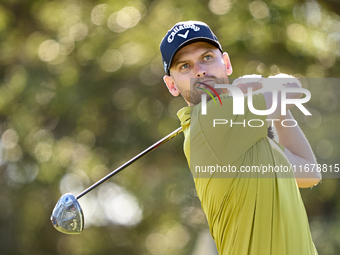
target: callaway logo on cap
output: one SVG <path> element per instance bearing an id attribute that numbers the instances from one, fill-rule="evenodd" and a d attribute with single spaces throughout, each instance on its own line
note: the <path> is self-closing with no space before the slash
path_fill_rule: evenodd
<path id="1" fill-rule="evenodd" d="M 199 21 L 187 21 L 185 22 L 180 22 L 176 24 L 170 29 L 162 40 L 160 47 L 165 71 L 169 76 L 170 74 L 169 68 L 170 70 L 172 60 L 177 51 L 183 47 L 191 43 L 198 41 L 204 41 L 208 42 L 212 44 L 222 51 L 221 46 L 217 38 L 211 30 L 207 24 Z"/>

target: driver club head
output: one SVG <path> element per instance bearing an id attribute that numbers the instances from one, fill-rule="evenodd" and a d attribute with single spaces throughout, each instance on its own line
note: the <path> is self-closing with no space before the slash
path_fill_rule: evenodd
<path id="1" fill-rule="evenodd" d="M 84 218 L 82 210 L 75 196 L 70 193 L 66 193 L 61 197 L 53 210 L 51 217 L 51 221 L 54 227 L 59 231 L 66 234 L 80 234 L 84 227 Z"/>

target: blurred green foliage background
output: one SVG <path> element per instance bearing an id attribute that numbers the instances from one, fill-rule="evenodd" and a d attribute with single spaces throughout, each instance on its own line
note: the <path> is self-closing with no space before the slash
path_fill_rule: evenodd
<path id="1" fill-rule="evenodd" d="M 323 79 L 318 86 L 310 87 L 313 99 L 308 105 L 313 117 L 296 116 L 313 148 L 320 164 L 339 164 L 339 147 L 338 86 L 340 47 L 340 4 L 334 1 L 275 0 L 271 1 L 201 0 L 172 1 L 160 0 L 113 0 L 109 1 L 53 0 L 2 0 L 0 4 L 0 134 L 1 138 L 0 177 L 0 254 L 141 254 L 145 255 L 192 254 L 199 233 L 208 227 L 200 206 L 182 149 L 183 134 L 137 162 L 104 185 L 79 200 L 84 210 L 86 230 L 79 236 L 66 236 L 54 230 L 49 219 L 52 209 L 62 194 L 68 192 L 77 194 L 144 149 L 179 126 L 176 113 L 185 104 L 182 98 L 172 98 L 161 79 L 164 74 L 159 48 L 162 37 L 176 22 L 184 20 L 200 20 L 209 24 L 230 56 L 234 68 L 233 78 L 246 74 L 261 74 L 266 76 L 282 72 L 308 78 L 333 78 L 329 84 Z M 340 219 L 339 178 L 324 178 L 322 183 L 312 189 L 301 190 L 310 222 L 313 238 L 320 255 L 340 254 Z"/>

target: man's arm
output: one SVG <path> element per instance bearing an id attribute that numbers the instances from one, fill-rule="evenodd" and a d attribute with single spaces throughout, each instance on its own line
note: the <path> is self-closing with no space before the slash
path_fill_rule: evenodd
<path id="1" fill-rule="evenodd" d="M 268 115 L 268 119 L 267 124 L 269 128 L 272 124 L 272 119 L 278 119 L 281 115 L 281 90 L 284 88 L 293 88 L 297 89 L 301 88 L 301 83 L 295 77 L 285 74 L 280 74 L 266 78 L 259 75 L 247 75 L 240 77 L 233 82 L 233 84 L 241 89 L 243 93 L 247 92 L 249 87 L 253 89 L 251 90 L 256 93 L 262 93 L 265 99 L 267 109 L 271 109 L 273 102 L 273 96 L 277 101 L 277 105 L 275 111 Z M 302 92 L 291 92 L 286 94 L 286 99 L 298 99 L 302 97 Z M 287 103 L 286 108 L 287 112 L 293 105 Z M 277 95 L 274 94 L 273 89 L 274 87 L 277 91 Z M 265 82 L 266 86 L 263 86 Z"/>
<path id="2" fill-rule="evenodd" d="M 274 121 L 279 138 L 279 143 L 285 147 L 285 151 L 284 152 L 292 165 L 296 165 L 296 169 L 300 170 L 299 166 L 301 165 L 303 170 L 307 167 L 312 170 L 312 166 L 311 164 L 317 164 L 315 157 L 308 141 L 299 126 L 293 127 L 283 127 L 281 124 L 282 120 L 287 119 L 294 119 L 289 110 L 293 105 L 287 105 L 287 109 L 286 115 L 281 116 L 281 88 L 301 88 L 301 84 L 295 77 L 284 74 L 280 74 L 273 77 L 265 78 L 256 75 L 248 76 L 244 76 L 236 80 L 233 84 L 241 88 L 245 94 L 249 86 L 252 87 L 253 91 L 258 91 L 254 93 L 263 93 L 265 100 L 267 109 L 271 109 L 273 102 L 273 93 L 271 89 L 274 85 L 278 90 L 277 108 L 272 114 L 268 115 L 268 119 L 277 119 L 281 121 Z M 298 185 L 301 188 L 311 187 L 318 184 L 321 180 L 321 173 L 316 172 L 316 167 L 314 166 L 314 172 L 300 172 L 296 171 L 294 174 Z M 301 97 L 302 93 L 291 93 L 287 94 L 286 93 L 287 99 L 297 99 Z M 263 87 L 263 82 L 266 82 L 269 90 Z M 271 126 L 272 121 L 268 121 L 268 126 Z"/>
<path id="3" fill-rule="evenodd" d="M 271 90 L 275 87 L 278 91 L 277 96 L 277 106 L 274 112 L 268 115 L 268 119 L 277 119 L 281 117 L 281 93 L 283 88 L 288 88 L 299 89 L 302 87 L 300 82 L 294 77 L 289 75 L 283 74 L 280 74 L 266 78 L 264 78 L 269 90 L 270 91 L 266 91 L 267 88 L 265 87 L 261 90 L 259 90 L 264 96 L 266 103 L 266 108 L 269 109 L 273 106 L 273 93 L 275 93 Z M 300 92 L 291 92 L 286 94 L 286 99 L 297 99 L 301 98 L 303 94 Z M 288 103 L 286 106 L 286 112 L 294 105 Z M 268 121 L 268 126 L 272 126 L 272 121 Z"/>
<path id="4" fill-rule="evenodd" d="M 248 90 L 249 87 L 251 87 L 253 92 L 257 91 L 258 90 L 263 89 L 263 79 L 264 77 L 260 75 L 256 75 L 252 74 L 254 75 L 245 75 L 236 79 L 232 84 L 240 88 L 244 94 L 246 94 Z M 267 134 L 268 132 L 268 137 L 272 139 L 274 138 L 274 134 L 273 133 L 272 128 L 269 124 L 271 123 L 268 123 L 268 129 Z"/>
<path id="5" fill-rule="evenodd" d="M 314 169 L 312 164 L 317 164 L 317 162 L 310 145 L 307 139 L 302 131 L 298 125 L 294 127 L 285 127 L 281 125 L 281 121 L 285 119 L 294 119 L 290 111 L 287 111 L 287 115 L 279 117 L 280 121 L 275 121 L 275 126 L 279 139 L 279 143 L 285 147 L 285 151 L 284 152 L 292 165 L 296 165 L 296 169 L 295 176 L 298 187 L 303 188 L 311 187 L 316 185 L 320 182 L 322 178 L 321 173 L 316 171 L 316 165 L 314 165 Z M 300 169 L 304 170 L 305 166 L 309 168 L 309 172 L 300 172 Z M 314 171 L 310 172 L 313 167 Z M 300 168 L 299 166 L 303 166 Z"/>

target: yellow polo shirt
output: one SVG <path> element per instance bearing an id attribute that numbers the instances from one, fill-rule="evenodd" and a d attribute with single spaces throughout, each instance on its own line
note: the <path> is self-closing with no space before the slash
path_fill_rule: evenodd
<path id="1" fill-rule="evenodd" d="M 277 144 L 267 137 L 267 125 L 265 120 L 268 116 L 257 116 L 250 112 L 245 99 L 245 115 L 233 115 L 232 111 L 233 107 L 232 98 L 227 95 L 221 95 L 223 105 L 216 104 L 211 100 L 207 102 L 207 115 L 201 115 L 201 105 L 182 108 L 177 114 L 181 122 L 185 136 L 184 151 L 193 176 L 197 193 L 208 221 L 211 234 L 215 241 L 220 255 L 313 255 L 317 253 L 311 237 L 307 215 L 293 173 L 289 168 L 290 164 L 283 151 L 283 147 Z M 265 100 L 262 94 L 252 96 L 255 109 L 266 110 Z M 267 172 L 250 172 L 249 169 L 263 169 L 267 166 Z M 219 119 L 219 123 L 227 123 L 213 126 L 214 119 Z M 276 167 L 276 171 L 268 169 Z M 261 127 L 261 120 L 265 124 Z M 285 172 L 281 169 L 289 170 Z"/>

